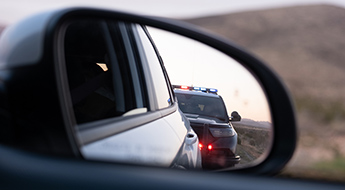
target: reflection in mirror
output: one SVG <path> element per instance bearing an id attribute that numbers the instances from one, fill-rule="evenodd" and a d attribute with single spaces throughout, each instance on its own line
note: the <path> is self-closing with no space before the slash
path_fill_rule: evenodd
<path id="1" fill-rule="evenodd" d="M 76 131 L 75 137 L 81 154 L 85 159 L 159 166 L 164 167 L 191 169 L 201 169 L 201 157 L 198 145 L 198 138 L 182 114 L 178 110 L 177 104 L 172 99 L 173 95 L 165 73 L 163 72 L 160 60 L 145 28 L 136 24 L 107 21 L 100 19 L 85 19 L 83 20 L 76 20 L 66 23 L 64 34 L 64 62 L 66 81 L 65 88 L 68 117 L 66 120 L 70 121 L 71 131 Z"/>
<path id="2" fill-rule="evenodd" d="M 223 53 L 199 42 L 185 37 L 155 28 L 147 27 L 162 57 L 171 82 L 174 86 L 180 108 L 188 118 L 192 127 L 198 135 L 201 145 L 203 148 L 202 153 L 203 167 L 214 169 L 208 162 L 214 161 L 225 167 L 234 166 L 233 168 L 248 167 L 260 163 L 267 155 L 270 150 L 273 137 L 273 131 L 269 106 L 264 92 L 260 84 L 249 71 L 236 61 Z M 232 139 L 231 132 L 219 130 L 223 125 L 229 123 L 237 134 L 237 143 Z M 221 97 L 226 107 L 209 100 L 218 96 L 217 95 Z M 236 162 L 236 157 L 230 155 L 233 154 L 240 157 L 239 163 Z M 216 93 L 209 92 L 209 89 L 217 89 Z M 230 121 L 223 117 L 230 114 Z M 209 107 L 213 107 L 211 112 L 206 109 Z M 220 131 L 215 135 L 215 129 Z"/>
<path id="3" fill-rule="evenodd" d="M 98 19 L 81 19 L 66 22 L 62 30 L 64 59 L 62 73 L 66 78 L 63 88 L 65 97 L 61 97 L 68 108 L 65 116 L 77 142 L 81 154 L 85 159 L 158 166 L 183 169 L 234 169 L 254 165 L 263 160 L 270 149 L 273 134 L 269 107 L 263 90 L 253 75 L 240 64 L 228 56 L 202 43 L 168 32 L 131 23 Z M 162 58 L 165 63 L 163 68 Z"/>
<path id="4" fill-rule="evenodd" d="M 125 115 L 130 115 L 134 112 L 146 112 L 146 108 L 140 95 L 140 88 L 135 89 L 131 86 L 135 85 L 140 87 L 138 78 L 131 79 L 127 72 L 135 69 L 129 64 L 119 64 L 127 61 L 122 57 L 117 58 L 115 54 L 121 54 L 119 37 L 117 33 L 108 34 L 105 21 L 92 20 L 71 23 L 66 31 L 65 38 L 65 50 L 66 66 L 72 104 L 73 109 L 76 122 L 80 124 Z M 114 42 L 114 47 L 110 48 L 107 41 L 110 37 L 112 35 Z M 133 80 L 133 83 L 128 82 Z M 115 31 L 115 25 L 113 27 Z"/>

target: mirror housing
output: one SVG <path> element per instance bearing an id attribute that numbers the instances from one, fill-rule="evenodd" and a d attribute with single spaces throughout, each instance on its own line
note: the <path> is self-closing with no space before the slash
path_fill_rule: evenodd
<path id="1" fill-rule="evenodd" d="M 58 155 L 62 154 L 72 157 L 81 157 L 79 150 L 75 130 L 70 127 L 72 122 L 67 115 L 72 111 L 66 102 L 66 95 L 62 91 L 67 88 L 63 84 L 64 78 L 61 65 L 64 59 L 62 49 L 61 32 L 67 22 L 74 19 L 80 19 L 97 18 L 111 20 L 120 20 L 124 22 L 130 22 L 154 27 L 175 33 L 196 40 L 220 51 L 236 60 L 251 72 L 262 85 L 267 97 L 272 115 L 274 136 L 271 149 L 265 159 L 258 164 L 248 168 L 243 168 L 232 172 L 256 174 L 270 174 L 278 172 L 290 159 L 295 149 L 296 137 L 296 125 L 293 105 L 289 94 L 278 76 L 266 65 L 261 61 L 229 40 L 210 33 L 186 23 L 170 19 L 145 16 L 113 11 L 85 8 L 72 8 L 53 11 L 32 17 L 5 30 L 0 40 L 0 82 L 1 112 L 0 121 L 9 122 L 2 130 L 12 134 L 0 135 L 0 141 L 5 144 L 22 148 L 32 151 Z M 25 130 L 30 126 L 32 133 L 38 130 L 39 134 L 28 136 Z M 14 129 L 22 132 L 19 134 L 12 133 Z M 37 36 L 38 40 L 31 40 L 32 35 Z M 42 86 L 46 87 L 43 94 Z M 23 28 L 30 28 L 30 30 L 23 30 Z M 237 115 L 232 119 L 237 120 Z M 19 141 L 19 137 L 25 137 Z M 33 143 L 28 146 L 28 142 Z"/>

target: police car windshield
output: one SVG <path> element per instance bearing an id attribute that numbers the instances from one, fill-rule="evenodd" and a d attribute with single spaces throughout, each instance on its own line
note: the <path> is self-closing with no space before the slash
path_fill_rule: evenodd
<path id="1" fill-rule="evenodd" d="M 227 116 L 225 107 L 221 98 L 205 96 L 194 95 L 188 94 L 176 94 L 178 101 L 179 107 L 183 113 L 187 113 L 194 114 L 211 117 L 217 118 L 222 120 L 226 120 Z"/>

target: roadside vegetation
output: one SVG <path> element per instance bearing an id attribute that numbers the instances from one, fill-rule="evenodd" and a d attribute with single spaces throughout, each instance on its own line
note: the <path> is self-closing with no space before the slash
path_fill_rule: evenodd
<path id="1" fill-rule="evenodd" d="M 319 120 L 323 123 L 328 125 L 333 123 L 335 120 L 339 120 L 345 118 L 345 105 L 342 101 L 338 100 L 318 101 L 312 98 L 313 97 L 306 98 L 308 97 L 297 97 L 296 96 L 295 101 L 296 108 L 298 112 L 307 112 L 314 116 L 316 116 L 315 119 Z"/>

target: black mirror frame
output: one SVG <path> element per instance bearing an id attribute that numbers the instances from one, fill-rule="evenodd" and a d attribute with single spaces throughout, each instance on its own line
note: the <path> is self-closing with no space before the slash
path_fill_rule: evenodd
<path id="1" fill-rule="evenodd" d="M 214 35 L 184 22 L 163 18 L 136 15 L 127 13 L 87 8 L 73 8 L 62 10 L 55 13 L 50 20 L 46 28 L 47 32 L 45 46 L 51 44 L 54 49 L 55 62 L 58 56 L 57 42 L 59 29 L 63 23 L 70 19 L 81 18 L 88 18 L 92 17 L 96 18 L 111 19 L 137 23 L 154 27 L 176 33 L 201 42 L 214 48 L 228 55 L 236 60 L 250 71 L 255 74 L 257 79 L 261 82 L 267 97 L 272 114 L 272 120 L 274 128 L 274 134 L 272 147 L 266 159 L 259 164 L 248 168 L 242 168 L 238 170 L 229 170 L 230 172 L 267 175 L 276 173 L 283 168 L 285 164 L 289 161 L 293 154 L 296 144 L 296 124 L 293 105 L 289 94 L 278 76 L 268 67 L 261 61 L 237 45 L 227 39 Z"/>

